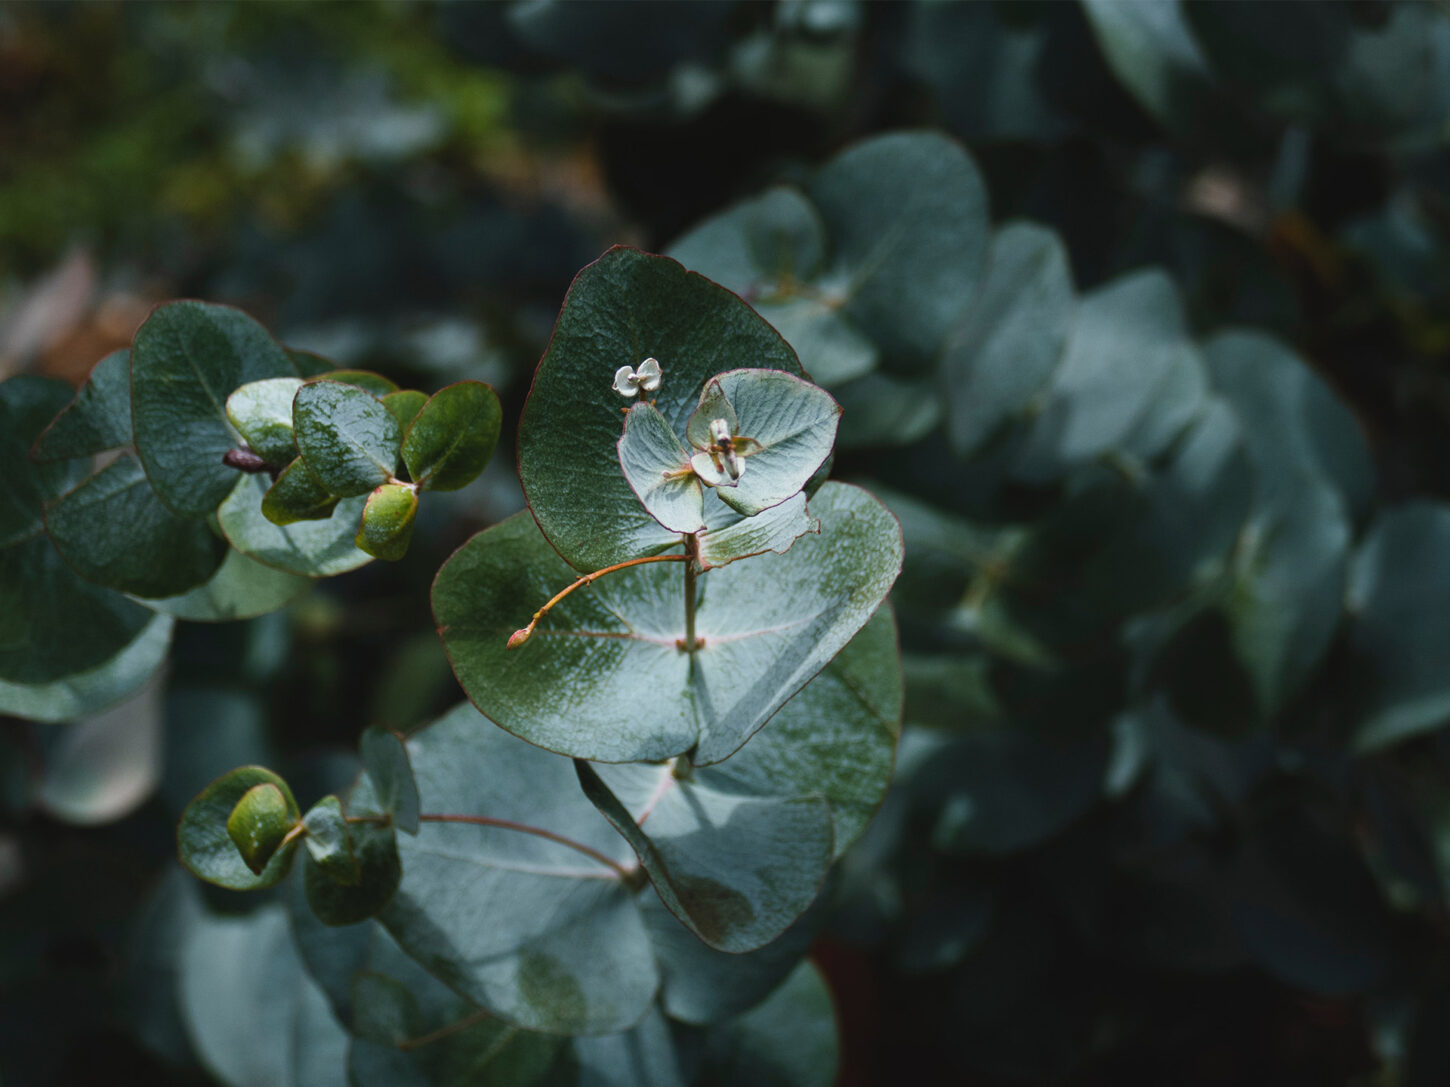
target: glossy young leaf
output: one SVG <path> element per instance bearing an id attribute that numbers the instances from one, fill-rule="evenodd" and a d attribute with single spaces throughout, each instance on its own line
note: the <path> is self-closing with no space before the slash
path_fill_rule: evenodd
<path id="1" fill-rule="evenodd" d="M 627 1029 L 642 1016 L 654 998 L 659 979 L 632 890 L 610 866 L 555 842 L 507 828 L 455 822 L 426 822 L 417 836 L 397 839 L 405 879 L 380 918 L 401 947 L 451 987 L 501 1018 L 526 1028 L 559 1033 L 604 1033 Z M 495 728 L 466 705 L 409 738 L 408 749 L 421 797 L 429 811 L 513 820 L 563 835 L 621 864 L 631 863 L 630 851 L 579 792 L 572 766 Z"/>
<path id="2" fill-rule="evenodd" d="M 793 497 L 754 516 L 742 518 L 730 524 L 704 532 L 699 536 L 697 556 L 702 567 L 708 569 L 725 565 L 736 560 L 770 552 L 785 553 L 803 534 L 820 532 L 820 523 L 809 513 L 805 493 L 798 492 Z"/>
<path id="3" fill-rule="evenodd" d="M 829 269 L 819 282 L 835 306 L 880 346 L 885 364 L 918 369 L 932 362 L 945 336 L 973 295 L 986 251 L 989 229 L 986 188 L 971 158 L 955 141 L 934 132 L 905 132 L 875 137 L 858 143 L 828 163 L 812 179 L 808 192 L 826 225 L 830 251 Z"/>
<path id="4" fill-rule="evenodd" d="M 77 461 L 36 466 L 27 455 L 36 436 L 72 396 L 65 383 L 22 375 L 0 384 L 0 681 L 30 686 L 44 685 L 97 670 L 133 642 L 150 621 L 150 612 L 124 597 L 82 581 L 64 562 L 44 532 L 43 505 L 77 482 L 85 467 Z"/>
<path id="5" fill-rule="evenodd" d="M 131 444 L 132 436 L 129 350 L 123 349 L 112 353 L 97 363 L 71 403 L 54 418 L 36 440 L 31 452 L 31 458 L 39 463 L 88 456 Z"/>
<path id="6" fill-rule="evenodd" d="M 178 827 L 177 838 L 181 860 L 194 875 L 208 882 L 235 890 L 255 890 L 275 884 L 288 873 L 296 847 L 296 839 L 273 852 L 260 873 L 251 872 L 229 833 L 228 821 L 237 805 L 252 788 L 261 785 L 275 786 L 283 796 L 286 821 L 293 823 L 300 819 L 300 813 L 286 781 L 263 767 L 249 766 L 233 770 L 210 784 L 187 806 Z"/>
<path id="7" fill-rule="evenodd" d="M 371 561 L 371 557 L 356 547 L 353 541 L 366 499 L 361 496 L 340 500 L 328 519 L 306 521 L 279 527 L 263 514 L 262 503 L 267 490 L 266 479 L 249 475 L 238 482 L 235 490 L 218 511 L 218 520 L 223 533 L 235 549 L 254 560 L 276 569 L 312 578 L 332 576 L 354 569 Z"/>
<path id="8" fill-rule="evenodd" d="M 46 506 L 46 526 L 52 542 L 69 565 L 86 580 L 136 596 L 157 598 L 178 595 L 205 583 L 216 573 L 228 549 L 203 520 L 177 517 L 160 501 L 135 456 L 124 452 L 100 471 Z"/>
<path id="9" fill-rule="evenodd" d="M 332 493 L 344 497 L 362 495 L 389 481 L 397 470 L 401 431 L 394 416 L 375 396 L 356 386 L 329 380 L 315 380 L 300 387 L 294 400 L 293 421 L 298 449 L 317 479 Z"/>
<path id="10" fill-rule="evenodd" d="M 377 558 L 395 562 L 405 556 L 410 544 L 418 506 L 417 491 L 405 484 L 384 484 L 372 492 L 366 500 L 355 541 L 357 548 Z"/>
<path id="11" fill-rule="evenodd" d="M 291 359 L 263 328 L 239 309 L 184 300 L 158 307 L 136 333 L 131 352 L 132 415 L 137 452 L 160 499 L 178 515 L 192 517 L 212 513 L 236 486 L 236 471 L 221 460 L 237 442 L 224 410 L 227 399 L 239 386 L 264 379 L 299 375 Z"/>
<path id="12" fill-rule="evenodd" d="M 516 516 L 475 537 L 445 564 L 433 586 L 434 615 L 459 680 L 476 705 L 499 724 L 528 740 L 560 753 L 605 762 L 663 759 L 693 749 L 697 766 L 725 760 L 836 654 L 873 614 L 901 568 L 900 530 L 892 516 L 863 490 L 827 482 L 809 504 L 822 525 L 819 535 L 805 535 L 784 555 L 767 554 L 705 574 L 695 630 L 705 645 L 692 655 L 676 646 L 684 635 L 683 575 L 673 562 L 655 563 L 612 573 L 567 598 L 546 616 L 528 642 L 516 650 L 505 649 L 512 631 L 574 577 L 525 515 Z"/>
<path id="13" fill-rule="evenodd" d="M 703 495 L 700 481 L 690 468 L 689 454 L 662 414 L 650 403 L 638 403 L 630 408 L 625 418 L 625 427 L 617 448 L 620 468 L 638 500 L 658 523 L 673 533 L 696 533 L 704 528 Z"/>
<path id="14" fill-rule="evenodd" d="M 45 683 L 25 684 L 0 680 L 0 713 L 45 722 L 69 721 L 88 716 L 124 699 L 142 685 L 166 659 L 174 624 L 169 616 L 154 616 L 133 640 L 97 667 Z"/>
<path id="15" fill-rule="evenodd" d="M 249 383 L 234 391 L 226 401 L 227 418 L 251 450 L 270 466 L 279 467 L 291 463 L 298 453 L 293 433 L 292 414 L 293 400 L 303 381 L 297 377 L 283 377 Z"/>
<path id="16" fill-rule="evenodd" d="M 247 557 L 239 551 L 229 549 L 216 573 L 205 583 L 181 595 L 143 601 L 148 608 L 176 618 L 199 622 L 227 622 L 255 617 L 284 607 L 311 587 L 312 579 L 272 568 Z"/>
<path id="17" fill-rule="evenodd" d="M 285 467 L 267 489 L 261 500 L 261 511 L 264 517 L 274 525 L 287 526 L 300 521 L 323 520 L 331 517 L 340 500 L 339 496 L 330 492 L 310 469 L 305 459 L 298 456 Z"/>
<path id="18" fill-rule="evenodd" d="M 400 391 L 396 383 L 384 376 L 373 371 L 352 369 L 329 370 L 317 376 L 321 379 L 351 385 L 365 390 L 380 400 Z"/>
<path id="19" fill-rule="evenodd" d="M 1076 298 L 1066 249 L 1054 231 L 1030 223 L 1014 221 L 999 228 L 991 240 L 985 278 L 973 303 L 952 331 L 942 351 L 940 377 L 947 408 L 947 431 L 957 455 L 967 456 L 982 446 L 1009 419 L 1022 412 L 1051 377 L 1063 354 L 1075 312 Z"/>
<path id="20" fill-rule="evenodd" d="M 664 377 L 655 405 L 679 435 L 709 377 L 742 365 L 801 372 L 790 347 L 737 297 L 669 259 L 615 247 L 579 274 L 570 289 L 519 422 L 519 472 L 526 498 L 547 539 L 571 565 L 586 572 L 666 548 L 678 542 L 678 535 L 662 527 L 637 500 L 620 470 L 617 452 L 624 402 L 611 388 L 612 376 L 620 365 L 638 366 L 647 356 L 659 359 Z"/>
<path id="21" fill-rule="evenodd" d="M 382 402 L 394 416 L 404 434 L 429 399 L 428 395 L 420 391 L 408 389 L 390 393 L 382 397 Z"/>
<path id="22" fill-rule="evenodd" d="M 743 473 L 733 486 L 720 488 L 718 497 L 739 513 L 750 517 L 798 493 L 830 454 L 841 415 L 841 407 L 823 390 L 788 373 L 754 369 L 725 372 L 707 386 L 706 394 L 687 427 L 692 444 L 701 449 L 695 421 L 714 416 L 718 408 L 708 403 L 712 390 L 717 388 L 738 421 L 732 433 L 738 440 L 748 438 L 742 449 Z"/>
<path id="23" fill-rule="evenodd" d="M 295 814 L 290 810 L 287 798 L 274 783 L 260 783 L 250 787 L 237 802 L 226 822 L 227 834 L 253 875 L 260 875 L 296 823 Z"/>
<path id="24" fill-rule="evenodd" d="M 397 891 L 402 875 L 396 834 L 393 827 L 368 822 L 350 824 L 350 839 L 358 873 L 356 881 L 351 884 L 335 877 L 336 868 L 326 867 L 310 851 L 303 859 L 302 876 L 308 905 L 317 918 L 325 924 L 336 926 L 356 924 L 376 915 L 384 909 Z"/>
<path id="25" fill-rule="evenodd" d="M 406 833 L 416 835 L 419 830 L 420 801 L 405 742 L 397 733 L 375 726 L 364 731 L 360 739 L 360 752 L 371 786 L 371 795 L 380 812 L 391 815 L 394 825 Z"/>
<path id="26" fill-rule="evenodd" d="M 327 796 L 318 801 L 304 814 L 302 821 L 306 831 L 303 841 L 309 856 L 324 876 L 335 882 L 355 887 L 361 880 L 361 870 L 352 845 L 348 824 L 339 799 L 335 796 Z"/>
<path id="27" fill-rule="evenodd" d="M 402 444 L 402 456 L 412 480 L 420 490 L 452 491 L 464 487 L 480 474 L 490 459 L 497 444 L 502 416 L 502 411 L 497 395 L 489 385 L 475 381 L 463 381 L 446 387 L 434 394 L 418 412 L 407 428 Z"/>

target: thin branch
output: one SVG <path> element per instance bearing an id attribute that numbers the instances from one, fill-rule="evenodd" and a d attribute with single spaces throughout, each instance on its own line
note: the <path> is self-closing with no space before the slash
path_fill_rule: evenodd
<path id="1" fill-rule="evenodd" d="M 633 873 L 611 858 L 587 845 L 551 831 L 530 825 L 492 817 L 456 814 L 425 814 L 418 817 L 425 822 L 461 823 L 502 828 L 541 837 L 572 849 L 612 869 L 624 880 L 632 879 Z"/>
<path id="2" fill-rule="evenodd" d="M 659 555 L 638 558 L 612 565 L 581 577 L 553 597 L 536 612 L 527 626 L 516 631 L 508 639 L 507 648 L 512 649 L 523 645 L 532 634 L 537 624 L 549 610 L 575 590 L 607 574 L 631 567 L 656 562 L 691 562 L 689 555 Z"/>

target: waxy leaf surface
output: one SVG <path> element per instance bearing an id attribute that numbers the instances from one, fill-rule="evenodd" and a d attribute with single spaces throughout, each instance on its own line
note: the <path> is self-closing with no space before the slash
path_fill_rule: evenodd
<path id="1" fill-rule="evenodd" d="M 181 300 L 158 307 L 136 333 L 131 352 L 131 391 L 135 444 L 145 470 L 162 501 L 180 516 L 199 516 L 213 512 L 236 486 L 236 470 L 222 463 L 223 456 L 236 445 L 236 435 L 226 416 L 226 400 L 239 386 L 269 378 L 299 376 L 293 361 L 259 324 L 237 308 Z"/>
<path id="2" fill-rule="evenodd" d="M 665 528 L 675 533 L 695 533 L 704 528 L 702 484 L 689 467 L 689 454 L 662 414 L 649 403 L 639 403 L 630 408 L 626 418 L 624 432 L 618 443 L 619 465 L 633 492 L 653 518 Z"/>
<path id="3" fill-rule="evenodd" d="M 406 554 L 411 539 L 418 506 L 417 492 L 413 488 L 403 484 L 383 484 L 367 497 L 355 543 L 357 547 L 375 557 L 396 562 Z"/>
<path id="4" fill-rule="evenodd" d="M 262 512 L 262 502 L 268 486 L 265 477 L 247 476 L 236 484 L 236 489 L 217 512 L 222 531 L 234 548 L 257 561 L 280 570 L 312 578 L 331 576 L 354 569 L 371 561 L 371 556 L 355 547 L 354 539 L 366 499 L 361 496 L 340 500 L 327 520 L 310 520 L 282 526 L 273 523 Z"/>
<path id="5" fill-rule="evenodd" d="M 45 462 L 88 456 L 132 444 L 130 378 L 130 351 L 122 348 L 97 363 L 71 403 L 54 418 L 36 440 L 30 456 L 36 461 Z"/>
<path id="6" fill-rule="evenodd" d="M 463 381 L 443 388 L 427 401 L 407 428 L 402 445 L 402 456 L 412 480 L 422 490 L 456 491 L 471 482 L 482 472 L 496 447 L 502 418 L 502 411 L 497 395 L 489 385 L 476 381 Z"/>
<path id="7" fill-rule="evenodd" d="M 263 495 L 260 508 L 264 517 L 274 525 L 285 526 L 301 521 L 324 520 L 330 517 L 341 498 L 327 489 L 312 471 L 303 457 L 297 455 L 278 475 Z"/>
<path id="8" fill-rule="evenodd" d="M 234 769 L 210 784 L 187 806 L 177 830 L 177 839 L 182 862 L 198 877 L 208 882 L 235 890 L 254 890 L 273 885 L 288 873 L 296 846 L 296 839 L 274 852 L 260 874 L 250 871 L 228 832 L 227 823 L 237 805 L 252 788 L 259 785 L 274 785 L 284 797 L 288 817 L 295 823 L 301 816 L 287 782 L 272 772 L 257 765 Z"/>
<path id="9" fill-rule="evenodd" d="M 226 407 L 228 419 L 250 448 L 269 465 L 280 467 L 291 462 L 297 453 L 293 432 L 292 414 L 293 400 L 303 381 L 297 377 L 282 377 L 250 383 L 239 388 L 228 397 Z"/>
<path id="10" fill-rule="evenodd" d="M 473 702 L 495 722 L 535 744 L 576 757 L 608 762 L 664 759 L 693 749 L 697 766 L 728 758 L 848 642 L 876 610 L 901 568 L 901 536 L 895 519 L 867 493 L 851 486 L 827 482 L 809 503 L 822 532 L 801 537 L 784 555 L 766 554 L 704 575 L 695 631 L 705 645 L 692 655 L 677 647 L 684 636 L 683 573 L 674 562 L 655 563 L 619 571 L 573 593 L 544 617 L 530 640 L 514 651 L 504 648 L 512 632 L 574 576 L 523 514 L 475 536 L 441 569 L 433 589 L 434 614 L 456 673 Z"/>
<path id="11" fill-rule="evenodd" d="M 345 497 L 365 494 L 389 480 L 396 473 L 402 433 L 396 419 L 375 395 L 359 387 L 330 380 L 316 380 L 300 387 L 294 400 L 293 419 L 297 447 L 312 472 L 329 492 Z"/>
<path id="12" fill-rule="evenodd" d="M 622 430 L 624 401 L 610 388 L 614 373 L 622 365 L 638 366 L 647 356 L 659 359 L 664 379 L 655 397 L 656 407 L 680 436 L 708 379 L 724 371 L 747 366 L 801 373 L 793 352 L 775 331 L 735 296 L 670 259 L 616 247 L 578 274 L 568 293 L 548 349 L 540 363 L 519 423 L 519 472 L 526 498 L 550 544 L 576 569 L 587 572 L 667 548 L 680 538 L 657 522 L 637 499 L 620 470 L 616 447 Z"/>
<path id="13" fill-rule="evenodd" d="M 802 534 L 820 532 L 819 522 L 810 514 L 805 494 L 799 491 L 793 497 L 758 514 L 701 534 L 698 540 L 698 560 L 705 569 L 722 566 L 734 561 L 772 551 L 784 554 Z"/>
<path id="14" fill-rule="evenodd" d="M 653 1000 L 660 981 L 633 891 L 610 866 L 570 848 L 532 834 L 495 826 L 425 821 L 417 837 L 397 837 L 405 879 L 379 918 L 407 953 L 449 986 L 501 1018 L 527 1028 L 556 1033 L 607 1033 L 627 1029 L 641 1018 Z M 633 863 L 629 849 L 580 793 L 571 764 L 518 741 L 488 723 L 470 707 L 463 705 L 408 740 L 409 756 L 426 811 L 513 820 L 568 837 L 626 866 Z"/>

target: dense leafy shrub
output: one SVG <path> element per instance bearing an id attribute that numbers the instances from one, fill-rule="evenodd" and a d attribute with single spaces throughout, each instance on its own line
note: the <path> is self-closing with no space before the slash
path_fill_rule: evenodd
<path id="1" fill-rule="evenodd" d="M 1449 604 L 1444 180 L 1450 19 L 1431 5 L 1227 4 L 445 4 L 437 12 L 340 16 L 336 120 L 306 131 L 287 80 L 320 73 L 314 13 L 291 22 L 300 77 L 251 36 L 276 15 L 218 18 L 210 41 L 278 78 L 215 131 L 263 188 L 288 176 L 288 147 L 327 151 L 300 209 L 318 224 L 277 241 L 236 225 L 174 290 L 270 307 L 281 342 L 237 308 L 188 301 L 159 306 L 76 392 L 63 382 L 22 374 L 1 384 L 0 710 L 33 721 L 6 734 L 10 809 L 33 818 L 22 841 L 24 880 L 8 929 L 70 936 L 109 967 L 56 977 L 67 944 L 4 951 L 10 975 L 38 991 L 7 1010 L 19 1082 L 67 1082 L 82 1062 L 17 1037 L 65 1009 L 162 1078 L 196 1067 L 225 1083 L 1443 1082 L 1446 720 L 1443 613 Z M 616 221 L 576 194 L 520 212 L 505 171 L 473 164 L 557 153 L 586 134 Z M 127 787 L 124 758 L 165 685 L 159 796 L 96 799 Z M 95 918 L 76 880 L 142 905 Z M 155 37 L 191 16 L 128 15 Z M 181 859 L 200 881 L 161 860 L 178 823 Z M 345 121 L 350 109 L 392 118 L 391 128 Z M 518 468 L 498 457 L 475 483 L 502 432 Z"/>

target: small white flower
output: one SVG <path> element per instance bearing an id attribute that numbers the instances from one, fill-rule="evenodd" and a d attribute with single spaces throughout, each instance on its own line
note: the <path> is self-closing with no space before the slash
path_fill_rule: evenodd
<path id="1" fill-rule="evenodd" d="M 662 369 L 657 359 L 651 357 L 644 360 L 636 371 L 633 367 L 626 365 L 621 367 L 616 371 L 613 382 L 613 389 L 625 398 L 634 398 L 642 390 L 650 394 L 659 389 L 662 381 Z"/>

